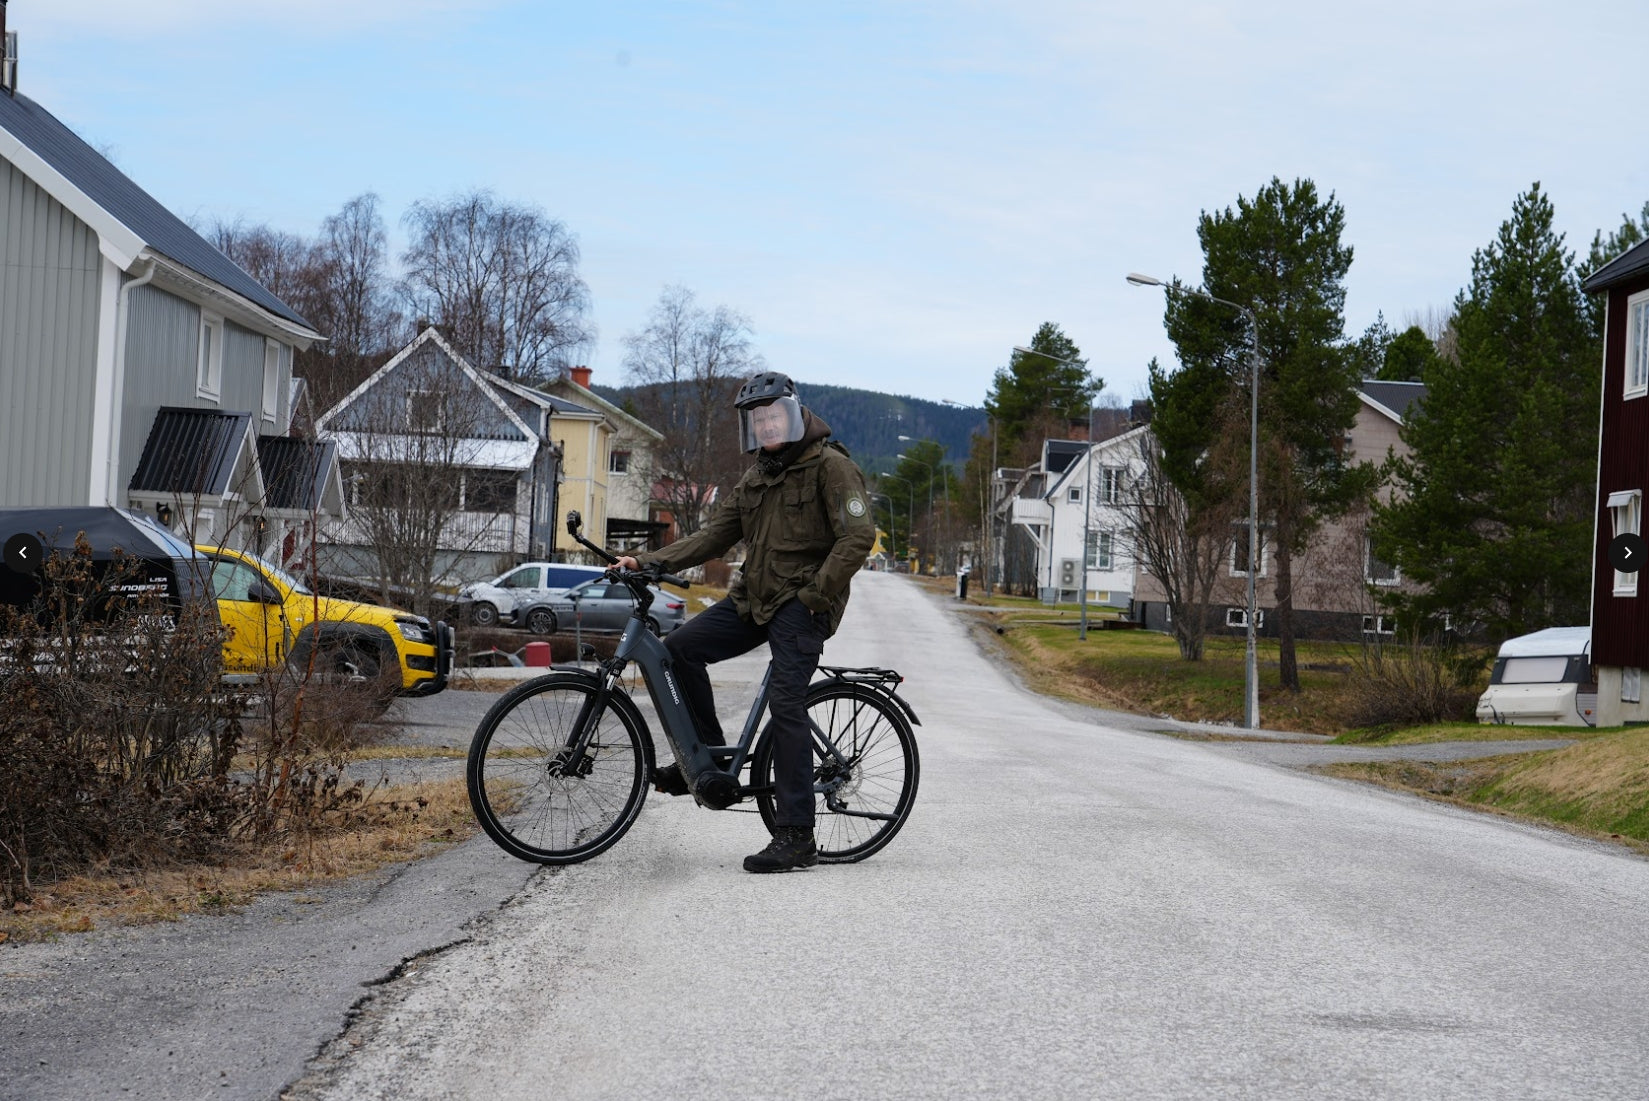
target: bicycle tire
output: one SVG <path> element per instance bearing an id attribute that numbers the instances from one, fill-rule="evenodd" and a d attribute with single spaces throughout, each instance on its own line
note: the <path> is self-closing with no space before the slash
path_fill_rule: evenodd
<path id="1" fill-rule="evenodd" d="M 899 706 L 872 689 L 848 683 L 822 682 L 811 687 L 807 699 L 808 718 L 815 729 L 815 781 L 841 778 L 835 794 L 846 804 L 842 810 L 832 809 L 824 792 L 815 792 L 815 835 L 821 863 L 849 863 L 862 860 L 882 849 L 905 824 L 913 805 L 921 772 L 914 732 Z M 752 755 L 751 782 L 763 821 L 771 833 L 776 826 L 776 797 L 772 788 L 772 732 L 764 732 Z M 829 739 L 850 763 L 848 774 L 840 777 L 840 768 L 824 755 L 816 740 L 819 734 Z M 870 819 L 865 813 L 885 816 Z"/>
<path id="2" fill-rule="evenodd" d="M 653 764 L 651 737 L 640 714 L 626 696 L 609 696 L 600 716 L 587 753 L 576 762 L 562 756 L 584 703 L 599 691 L 596 682 L 577 673 L 552 673 L 526 682 L 505 694 L 487 713 L 474 734 L 466 761 L 466 780 L 472 808 L 483 830 L 506 852 L 525 861 L 549 865 L 573 864 L 604 852 L 632 826 L 644 801 Z"/>

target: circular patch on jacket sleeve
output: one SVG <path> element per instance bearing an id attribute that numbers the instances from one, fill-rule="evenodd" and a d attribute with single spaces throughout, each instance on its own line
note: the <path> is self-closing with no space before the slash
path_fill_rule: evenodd
<path id="1" fill-rule="evenodd" d="M 864 516 L 866 511 L 864 503 L 859 497 L 855 496 L 849 498 L 846 504 L 846 507 L 849 514 L 856 518 Z"/>

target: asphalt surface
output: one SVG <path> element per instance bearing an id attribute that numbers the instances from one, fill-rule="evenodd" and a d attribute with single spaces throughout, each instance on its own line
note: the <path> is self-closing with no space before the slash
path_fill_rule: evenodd
<path id="1" fill-rule="evenodd" d="M 1196 741 L 1161 736 L 1237 733 L 1054 703 L 1026 693 L 960 628 L 949 604 L 896 576 L 865 574 L 828 662 L 898 666 L 922 723 L 923 782 L 913 820 L 885 851 L 863 863 L 771 878 L 745 875 L 738 862 L 765 841 L 759 818 L 652 796 L 632 833 L 594 862 L 547 872 L 504 858 L 484 837 L 350 885 L 264 899 L 241 914 L 0 947 L 0 1098 L 1072 1097 L 1645 1097 L 1649 1075 L 1649 971 L 1636 938 L 1649 894 L 1649 862 L 1610 847 L 1301 771 L 1301 764 L 1377 751 L 1281 736 L 1265 741 Z M 493 695 L 455 691 L 402 707 L 408 741 L 461 747 Z M 719 667 L 724 721 L 736 727 L 761 662 L 751 657 Z M 1522 742 L 1447 747 L 1478 756 L 1535 746 Z M 452 767 L 388 761 L 384 770 Z"/>

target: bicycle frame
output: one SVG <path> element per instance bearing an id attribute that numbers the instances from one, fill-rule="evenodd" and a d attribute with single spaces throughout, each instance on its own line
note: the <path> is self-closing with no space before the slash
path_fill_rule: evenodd
<path id="1" fill-rule="evenodd" d="M 589 697 L 576 722 L 574 738 L 567 748 L 569 760 L 581 760 L 592 734 L 590 718 L 600 715 L 611 695 L 628 693 L 619 681 L 629 663 L 637 665 L 663 729 L 697 801 L 720 810 L 763 790 L 740 782 L 740 776 L 748 762 L 769 698 L 771 662 L 764 672 L 738 740 L 729 746 L 708 746 L 702 740 L 673 670 L 673 661 L 664 642 L 645 626 L 652 599 L 646 576 L 633 572 L 610 573 L 610 577 L 629 588 L 636 601 L 612 657 L 600 663 L 598 692 Z M 891 670 L 819 666 L 820 670 L 835 680 L 861 685 L 898 705 L 913 724 L 921 724 L 909 703 L 887 688 L 888 681 L 901 679 Z M 845 769 L 849 764 L 836 746 L 817 729 L 813 731 L 814 746 L 823 756 Z M 568 513 L 567 530 L 577 541 L 611 562 L 617 558 L 582 536 L 577 512 Z M 834 793 L 818 784 L 816 790 Z"/>

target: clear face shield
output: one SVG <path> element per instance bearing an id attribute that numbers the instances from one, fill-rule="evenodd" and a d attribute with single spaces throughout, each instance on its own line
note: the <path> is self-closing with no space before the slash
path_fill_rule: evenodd
<path id="1" fill-rule="evenodd" d="M 748 454 L 761 449 L 776 450 L 801 440 L 804 429 L 801 405 L 795 396 L 784 396 L 765 405 L 739 410 L 741 449 Z"/>

